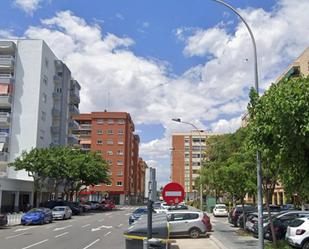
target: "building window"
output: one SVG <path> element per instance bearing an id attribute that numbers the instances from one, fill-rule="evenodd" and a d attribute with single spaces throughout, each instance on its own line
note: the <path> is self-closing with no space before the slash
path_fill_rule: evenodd
<path id="1" fill-rule="evenodd" d="M 112 186 L 112 185 L 111 181 L 110 183 L 106 183 L 105 185 L 108 186 Z"/>
<path id="2" fill-rule="evenodd" d="M 117 176 L 123 176 L 123 171 L 119 171 L 117 174 Z"/>
<path id="3" fill-rule="evenodd" d="M 114 120 L 112 119 L 108 119 L 107 123 L 110 124 L 114 124 Z"/>
<path id="4" fill-rule="evenodd" d="M 46 121 L 46 112 L 42 111 L 41 112 L 41 119 L 42 121 Z"/>
<path id="5" fill-rule="evenodd" d="M 103 119 L 97 119 L 97 124 L 103 124 L 104 123 Z"/>
<path id="6" fill-rule="evenodd" d="M 114 134 L 113 133 L 113 130 L 107 130 L 107 134 L 110 135 Z"/>
<path id="7" fill-rule="evenodd" d="M 44 75 L 43 79 L 43 83 L 46 85 L 48 85 L 48 80 L 47 76 Z"/>
<path id="8" fill-rule="evenodd" d="M 47 95 L 44 93 L 43 92 L 42 99 L 43 103 L 46 103 L 47 101 Z"/>
<path id="9" fill-rule="evenodd" d="M 45 58 L 45 65 L 47 69 L 49 66 L 49 62 L 47 58 Z"/>
<path id="10" fill-rule="evenodd" d="M 101 150 L 97 150 L 96 152 L 98 155 L 102 155 L 102 151 Z"/>
<path id="11" fill-rule="evenodd" d="M 63 92 L 62 91 L 62 88 L 56 88 L 56 92 L 59 93 Z"/>
<path id="12" fill-rule="evenodd" d="M 97 134 L 100 135 L 104 134 L 103 133 L 103 131 L 101 130 L 97 130 Z"/>
<path id="13" fill-rule="evenodd" d="M 107 151 L 107 155 L 113 155 L 113 151 Z"/>
<path id="14" fill-rule="evenodd" d="M 117 164 L 118 166 L 122 166 L 123 164 L 123 160 L 117 160 Z"/>
<path id="15" fill-rule="evenodd" d="M 118 124 L 125 124 L 125 120 L 123 119 L 118 119 Z"/>
<path id="16" fill-rule="evenodd" d="M 118 145 L 123 145 L 125 143 L 121 140 L 119 140 L 118 143 Z"/>
<path id="17" fill-rule="evenodd" d="M 102 145 L 103 143 L 104 142 L 100 139 L 98 139 L 97 142 L 98 145 Z"/>
<path id="18" fill-rule="evenodd" d="M 113 140 L 109 139 L 107 141 L 108 146 L 109 145 L 113 145 Z"/>
<path id="19" fill-rule="evenodd" d="M 120 181 L 117 181 L 117 186 L 122 186 L 124 184 Z"/>
<path id="20" fill-rule="evenodd" d="M 112 165 L 112 160 L 106 160 L 106 161 L 108 165 Z"/>
<path id="21" fill-rule="evenodd" d="M 185 158 L 189 158 L 190 156 L 190 154 L 186 153 L 185 156 Z"/>
<path id="22" fill-rule="evenodd" d="M 124 133 L 123 129 L 119 129 L 118 132 L 119 135 L 125 134 Z"/>
<path id="23" fill-rule="evenodd" d="M 118 156 L 123 156 L 124 154 L 123 150 L 118 150 L 117 153 Z"/>

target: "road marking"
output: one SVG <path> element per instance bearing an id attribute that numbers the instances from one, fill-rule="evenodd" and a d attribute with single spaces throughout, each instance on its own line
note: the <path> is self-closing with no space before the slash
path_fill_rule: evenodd
<path id="1" fill-rule="evenodd" d="M 126 215 L 127 216 L 132 214 L 130 213 L 128 213 L 124 215 Z"/>
<path id="2" fill-rule="evenodd" d="M 101 226 L 96 228 L 92 228 L 91 230 L 92 232 L 101 230 L 103 228 L 111 229 L 113 227 L 111 226 L 107 226 L 103 225 Z"/>
<path id="3" fill-rule="evenodd" d="M 21 248 L 23 249 L 27 249 L 35 246 L 46 242 L 49 240 L 47 239 L 44 240 L 33 244 L 32 244 L 26 247 Z"/>
<path id="4" fill-rule="evenodd" d="M 123 224 L 119 224 L 118 226 L 119 228 L 123 226 Z"/>
<path id="5" fill-rule="evenodd" d="M 56 228 L 52 231 L 57 231 L 66 229 L 70 227 L 72 227 L 72 225 L 68 225 L 68 226 Z"/>
<path id="6" fill-rule="evenodd" d="M 87 224 L 85 225 L 84 225 L 80 228 L 84 228 L 90 226 L 92 224 Z"/>
<path id="7" fill-rule="evenodd" d="M 36 227 L 29 227 L 27 228 L 20 228 L 14 231 L 15 232 L 24 231 L 35 228 Z"/>
<path id="8" fill-rule="evenodd" d="M 94 241 L 82 249 L 86 249 L 90 247 L 99 241 L 101 240 L 99 239 L 98 239 Z M 24 248 L 23 247 L 23 249 L 24 249 Z"/>
<path id="9" fill-rule="evenodd" d="M 106 216 L 112 215 L 112 213 L 107 213 Z"/>
<path id="10" fill-rule="evenodd" d="M 45 228 L 45 229 L 49 229 L 56 226 L 55 224 L 51 225 L 50 225 Z"/>
<path id="11" fill-rule="evenodd" d="M 65 235 L 69 233 L 67 232 L 54 236 L 54 238 L 57 238 Z"/>
<path id="12" fill-rule="evenodd" d="M 9 239 L 17 237 L 23 235 L 27 234 L 26 233 L 23 233 L 19 234 L 11 236 L 6 237 L 5 239 Z"/>
<path id="13" fill-rule="evenodd" d="M 97 220 L 100 222 L 104 221 L 104 217 L 103 219 Z"/>
<path id="14" fill-rule="evenodd" d="M 103 236 L 105 237 L 110 234 L 111 234 L 111 231 L 110 231 Z"/>

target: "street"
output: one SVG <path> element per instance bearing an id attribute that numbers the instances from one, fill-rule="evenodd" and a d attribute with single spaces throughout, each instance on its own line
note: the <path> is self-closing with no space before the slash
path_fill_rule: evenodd
<path id="1" fill-rule="evenodd" d="M 63 249 L 95 249 L 108 248 L 112 249 L 125 248 L 125 241 L 123 237 L 123 232 L 128 226 L 128 216 L 135 207 L 126 207 L 118 210 L 98 213 L 88 213 L 78 216 L 73 216 L 71 220 L 59 221 L 54 221 L 53 223 L 44 225 L 16 226 L 5 228 L 0 228 L 0 233 L 1 249 L 27 249 L 31 248 L 38 249 L 48 249 L 52 248 Z"/>

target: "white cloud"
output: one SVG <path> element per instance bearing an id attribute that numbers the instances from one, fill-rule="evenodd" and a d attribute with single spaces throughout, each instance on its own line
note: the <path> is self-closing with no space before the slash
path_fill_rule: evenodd
<path id="1" fill-rule="evenodd" d="M 229 120 L 223 119 L 221 119 L 211 125 L 212 131 L 215 133 L 231 133 L 235 131 L 240 127 L 241 123 L 241 117 L 237 117 Z"/>
<path id="2" fill-rule="evenodd" d="M 40 2 L 42 2 L 42 0 L 15 0 L 13 1 L 16 6 L 24 11 L 29 14 L 33 14 L 33 12 L 37 10 L 40 6 Z"/>
<path id="3" fill-rule="evenodd" d="M 118 19 L 123 20 L 124 20 L 124 18 L 122 14 L 120 13 L 116 13 L 116 15 L 115 15 Z"/>

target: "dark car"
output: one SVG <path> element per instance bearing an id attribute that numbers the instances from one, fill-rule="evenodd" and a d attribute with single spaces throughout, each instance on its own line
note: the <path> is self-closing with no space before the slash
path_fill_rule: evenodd
<path id="1" fill-rule="evenodd" d="M 130 215 L 129 220 L 129 225 L 130 225 L 141 217 L 142 215 L 147 214 L 148 210 L 147 207 L 141 207 L 137 209 Z"/>
<path id="2" fill-rule="evenodd" d="M 56 206 L 69 206 L 72 211 L 73 215 L 77 215 L 81 213 L 82 211 L 82 207 L 77 203 L 66 201 L 47 201 L 40 204 L 40 207 L 45 207 L 51 209 L 52 209 Z"/>
<path id="3" fill-rule="evenodd" d="M 8 220 L 7 215 L 3 214 L 0 214 L 0 228 L 2 226 L 6 226 L 8 224 Z"/>
<path id="4" fill-rule="evenodd" d="M 230 212 L 228 217 L 228 221 L 236 227 L 237 227 L 238 223 L 238 219 L 241 214 L 243 213 L 243 209 L 242 205 L 237 205 L 237 206 L 233 208 Z M 246 213 L 255 212 L 256 210 L 257 209 L 253 206 L 249 205 L 244 205 L 244 212 Z"/>
<path id="5" fill-rule="evenodd" d="M 21 219 L 21 223 L 22 225 L 35 224 L 41 224 L 50 223 L 53 221 L 53 217 L 51 209 L 42 207 L 44 208 L 36 208 L 32 209 L 23 215 Z"/>

